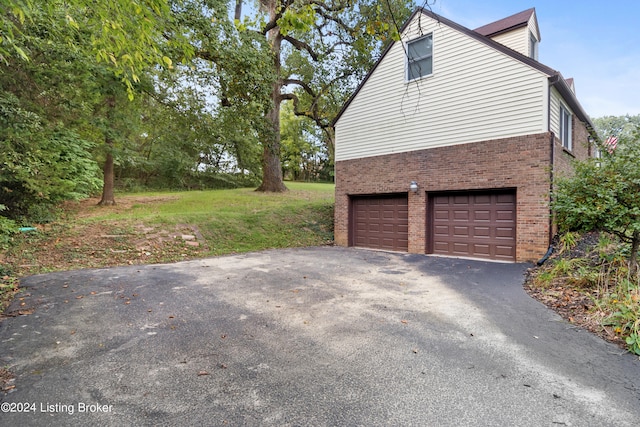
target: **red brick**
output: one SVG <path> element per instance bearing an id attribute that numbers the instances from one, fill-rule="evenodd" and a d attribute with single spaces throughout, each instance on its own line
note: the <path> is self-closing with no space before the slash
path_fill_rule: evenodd
<path id="1" fill-rule="evenodd" d="M 516 238 L 517 242 L 516 261 L 533 261 L 539 259 L 547 250 L 552 232 L 549 212 L 552 148 L 551 141 L 554 137 L 553 151 L 554 173 L 570 173 L 572 157 L 584 158 L 589 155 L 589 147 L 585 144 L 588 134 L 581 123 L 574 119 L 574 142 L 575 152 L 569 153 L 564 150 L 552 133 L 546 133 L 437 148 L 336 162 L 335 242 L 346 247 L 349 243 L 349 196 L 397 193 L 409 193 L 409 253 L 426 253 L 427 192 L 490 189 L 515 189 L 517 196 Z M 420 188 L 417 194 L 409 192 L 410 182 L 415 180 Z"/>

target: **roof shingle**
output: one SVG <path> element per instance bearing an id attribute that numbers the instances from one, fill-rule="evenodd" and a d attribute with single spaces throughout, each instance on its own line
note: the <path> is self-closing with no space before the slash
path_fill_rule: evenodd
<path id="1" fill-rule="evenodd" d="M 530 18 L 535 12 L 535 8 L 531 8 L 513 15 L 477 28 L 474 31 L 484 36 L 490 37 L 507 31 L 522 27 L 527 25 Z"/>

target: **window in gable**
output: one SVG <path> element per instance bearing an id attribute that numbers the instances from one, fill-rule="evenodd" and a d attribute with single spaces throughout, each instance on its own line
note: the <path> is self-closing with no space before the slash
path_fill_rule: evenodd
<path id="1" fill-rule="evenodd" d="M 534 36 L 534 35 L 530 33 L 530 57 L 536 60 L 538 60 L 538 41 Z"/>
<path id="2" fill-rule="evenodd" d="M 432 74 L 433 70 L 433 34 L 428 35 L 408 42 L 407 47 L 408 64 L 407 65 L 407 80 L 410 81 Z"/>
<path id="3" fill-rule="evenodd" d="M 571 133 L 572 118 L 571 114 L 565 107 L 561 105 L 560 108 L 560 138 L 563 147 L 570 151 L 572 150 Z"/>

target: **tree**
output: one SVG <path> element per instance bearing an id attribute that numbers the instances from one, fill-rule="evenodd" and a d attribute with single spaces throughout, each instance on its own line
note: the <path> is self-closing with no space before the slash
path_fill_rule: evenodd
<path id="1" fill-rule="evenodd" d="M 17 56 L 24 60 L 29 60 L 32 54 L 24 43 L 26 39 L 24 26 L 33 21 L 47 29 L 45 38 L 66 43 L 72 48 L 81 48 L 89 52 L 94 61 L 108 66 L 123 82 L 132 97 L 134 84 L 138 82 L 141 74 L 147 67 L 157 65 L 172 66 L 172 61 L 158 46 L 171 22 L 171 10 L 167 0 L 52 0 L 35 2 L 28 0 L 0 0 L 0 42 L 0 61 L 6 61 L 8 57 Z M 178 46 L 185 56 L 189 54 L 189 46 L 182 37 L 176 37 L 171 40 L 171 45 Z M 82 33 L 84 37 L 77 37 Z"/>
<path id="2" fill-rule="evenodd" d="M 624 116 L 606 116 L 594 119 L 593 121 L 597 132 L 599 136 L 603 141 L 610 136 L 615 136 L 627 138 L 632 138 L 636 130 L 640 125 L 640 115 L 632 116 L 626 115 Z"/>
<path id="3" fill-rule="evenodd" d="M 33 13 L 14 39 L 29 55 L 28 62 L 18 55 L 6 56 L 0 64 L 0 88 L 2 108 L 0 123 L 0 198 L 7 208 L 2 212 L 3 216 L 44 221 L 49 207 L 63 200 L 86 197 L 94 191 L 99 180 L 99 171 L 91 155 L 95 145 L 89 122 L 89 118 L 95 98 L 93 94 L 94 83 L 85 65 L 85 57 L 66 43 L 47 35 L 61 33 L 62 29 L 52 26 L 48 28 L 41 24 L 51 22 L 38 13 Z"/>
<path id="4" fill-rule="evenodd" d="M 6 66 L 17 61 L 43 63 L 49 65 L 56 61 L 56 57 L 46 56 L 51 50 L 50 46 L 65 46 L 69 53 L 63 53 L 68 58 L 72 53 L 77 74 L 84 76 L 90 72 L 95 80 L 94 91 L 89 88 L 90 84 L 82 85 L 83 95 L 96 102 L 93 111 L 103 119 L 99 130 L 104 148 L 103 187 L 102 205 L 114 204 L 114 156 L 117 131 L 107 128 L 120 114 L 117 110 L 122 108 L 126 103 L 118 101 L 122 93 L 132 100 L 146 73 L 155 66 L 172 67 L 173 62 L 165 52 L 171 48 L 182 57 L 189 57 L 191 45 L 187 44 L 179 34 L 169 40 L 163 36 L 171 31 L 173 22 L 168 0 L 104 0 L 96 2 L 92 0 L 55 0 L 44 2 L 34 2 L 27 0 L 0 0 L 0 38 L 4 43 L 0 45 L 0 58 Z M 87 68 L 81 71 L 81 65 Z"/>
<path id="5" fill-rule="evenodd" d="M 629 258 L 629 268 L 632 273 L 638 274 L 638 252 L 640 245 L 640 137 L 637 126 L 633 138 L 621 137 L 615 150 L 610 152 L 601 146 L 602 158 L 576 162 L 574 176 L 569 178 L 558 178 L 554 184 L 553 201 L 552 206 L 555 211 L 559 227 L 563 231 L 577 230 L 582 231 L 602 230 L 615 234 L 632 246 Z"/>
<path id="6" fill-rule="evenodd" d="M 326 152 L 323 148 L 320 136 L 321 130 L 309 119 L 295 115 L 291 102 L 283 105 L 281 113 L 281 135 L 283 170 L 284 176 L 293 180 L 316 181 L 320 180 L 329 181 L 331 176 L 328 172 L 328 157 Z"/>
<path id="7" fill-rule="evenodd" d="M 14 219 L 36 220 L 42 222 L 48 220 L 47 210 L 50 206 L 67 199 L 78 199 L 87 196 L 96 189 L 99 183 L 96 164 L 93 160 L 91 150 L 94 144 L 81 138 L 74 132 L 60 125 L 52 125 L 33 112 L 21 108 L 19 101 L 14 95 L 5 93 L 0 96 L 0 199 L 3 203 L 2 215 Z"/>
<path id="8" fill-rule="evenodd" d="M 265 116 L 269 125 L 265 132 L 261 133 L 263 178 L 259 191 L 285 191 L 280 158 L 280 115 L 281 103 L 287 100 L 293 101 L 295 114 L 307 117 L 323 130 L 329 150 L 333 151 L 333 129 L 331 123 L 333 118 L 365 72 L 369 69 L 385 43 L 399 38 L 397 26 L 389 23 L 402 22 L 409 15 L 411 3 L 403 0 L 389 1 L 383 5 L 376 1 L 363 0 L 357 1 L 285 0 L 260 0 L 262 17 L 256 21 L 264 23 L 256 30 L 267 38 L 272 60 L 272 71 L 275 77 L 271 84 L 270 107 Z"/>

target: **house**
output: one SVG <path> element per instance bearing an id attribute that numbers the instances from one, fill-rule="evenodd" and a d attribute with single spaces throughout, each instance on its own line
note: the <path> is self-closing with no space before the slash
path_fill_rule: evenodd
<path id="1" fill-rule="evenodd" d="M 401 40 L 390 45 L 334 121 L 336 142 L 335 161 L 336 194 L 335 217 L 335 242 L 339 245 L 516 262 L 537 260 L 547 251 L 554 233 L 550 200 L 551 184 L 554 174 L 570 173 L 572 159 L 581 159 L 591 155 L 590 137 L 594 126 L 576 98 L 572 80 L 567 80 L 557 71 L 537 61 L 540 35 L 534 8 L 473 30 L 419 7 L 401 29 Z"/>

